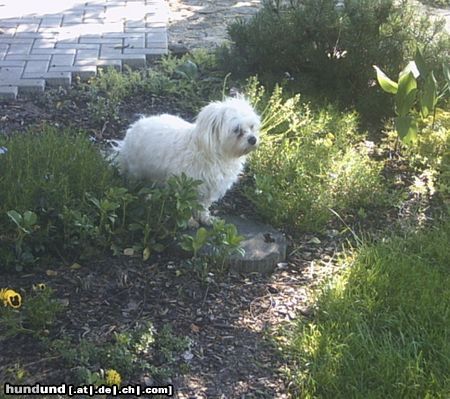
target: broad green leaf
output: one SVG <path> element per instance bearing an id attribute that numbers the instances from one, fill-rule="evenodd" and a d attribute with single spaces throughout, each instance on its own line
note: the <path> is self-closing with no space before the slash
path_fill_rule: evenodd
<path id="1" fill-rule="evenodd" d="M 192 80 L 196 78 L 198 74 L 198 69 L 197 65 L 193 62 L 189 60 L 183 64 L 179 66 L 175 69 L 175 72 L 182 76 L 182 77 L 187 78 Z"/>
<path id="2" fill-rule="evenodd" d="M 420 101 L 422 118 L 426 118 L 430 113 L 432 113 L 437 103 L 437 82 L 432 71 L 427 77 L 424 84 L 422 95 Z"/>
<path id="3" fill-rule="evenodd" d="M 13 210 L 11 210 L 7 212 L 8 217 L 19 227 L 21 228 L 22 226 L 22 222 L 23 220 L 22 215 L 20 215 L 17 211 Z"/>
<path id="4" fill-rule="evenodd" d="M 419 72 L 420 72 L 420 75 L 425 78 L 429 73 L 429 69 L 423 56 L 419 48 L 418 50 L 417 48 L 414 60 Z"/>
<path id="5" fill-rule="evenodd" d="M 398 89 L 398 84 L 389 78 L 387 76 L 381 69 L 374 65 L 375 66 L 373 66 L 376 71 L 378 83 L 379 83 L 381 87 L 384 91 L 392 94 L 396 94 Z"/>
<path id="6" fill-rule="evenodd" d="M 405 144 L 410 144 L 417 141 L 417 130 L 418 132 L 417 122 L 415 118 L 410 116 L 399 117 L 395 118 L 395 126 L 401 140 Z"/>
<path id="7" fill-rule="evenodd" d="M 27 226 L 31 226 L 35 225 L 37 221 L 37 214 L 31 211 L 26 211 L 24 214 L 23 219 Z"/>
<path id="8" fill-rule="evenodd" d="M 201 227 L 197 230 L 196 235 L 196 241 L 202 245 L 206 242 L 209 234 L 207 230 L 203 227 Z"/>
<path id="9" fill-rule="evenodd" d="M 420 73 L 415 61 L 410 61 L 404 69 L 400 72 L 399 76 L 399 80 L 400 80 L 402 76 L 407 74 L 410 73 L 412 74 L 415 79 L 417 79 L 420 75 Z"/>
<path id="10" fill-rule="evenodd" d="M 417 86 L 417 82 L 411 71 L 406 73 L 401 73 L 400 78 L 398 84 L 398 90 L 395 99 L 396 111 L 399 116 L 402 117 L 407 115 L 413 106 L 416 99 Z"/>

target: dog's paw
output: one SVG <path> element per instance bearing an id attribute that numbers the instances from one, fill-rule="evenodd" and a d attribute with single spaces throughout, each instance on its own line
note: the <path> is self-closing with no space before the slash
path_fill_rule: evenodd
<path id="1" fill-rule="evenodd" d="M 199 222 L 203 225 L 208 226 L 212 226 L 215 221 L 219 220 L 219 218 L 211 215 L 209 212 L 201 212 L 199 215 Z"/>

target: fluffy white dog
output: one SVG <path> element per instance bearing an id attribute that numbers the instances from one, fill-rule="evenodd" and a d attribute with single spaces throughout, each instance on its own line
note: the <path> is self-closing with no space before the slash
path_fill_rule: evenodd
<path id="1" fill-rule="evenodd" d="M 196 123 L 192 124 L 178 117 L 166 114 L 142 118 L 130 126 L 120 147 L 118 157 L 119 167 L 122 173 L 137 179 L 157 181 L 164 181 L 173 175 L 184 173 L 191 178 L 203 181 L 199 188 L 199 200 L 204 210 L 194 217 L 202 224 L 211 224 L 213 219 L 209 212 L 210 205 L 222 197 L 237 179 L 244 166 L 246 155 L 259 145 L 259 135 L 260 119 L 250 104 L 244 98 L 229 98 L 222 102 L 213 102 L 203 108 L 196 119 Z"/>

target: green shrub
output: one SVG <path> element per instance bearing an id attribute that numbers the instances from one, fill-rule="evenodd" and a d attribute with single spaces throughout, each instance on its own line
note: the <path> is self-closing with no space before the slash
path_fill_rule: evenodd
<path id="1" fill-rule="evenodd" d="M 373 82 L 375 75 L 371 65 L 378 65 L 389 74 L 398 72 L 413 55 L 417 46 L 424 48 L 424 55 L 434 67 L 449 56 L 448 37 L 443 34 L 443 26 L 434 24 L 426 17 L 421 17 L 406 0 L 397 3 L 392 0 L 345 0 L 342 7 L 338 7 L 335 0 L 304 0 L 286 2 L 270 1 L 265 4 L 261 11 L 248 21 L 241 20 L 230 25 L 229 32 L 232 43 L 231 48 L 223 48 L 218 52 L 224 68 L 239 76 L 257 75 L 265 82 L 279 82 L 287 78 L 291 87 L 305 94 L 324 97 L 330 100 L 337 100 L 343 105 L 356 105 L 359 111 L 368 119 L 375 120 L 391 111 L 390 104 Z"/>
<path id="2" fill-rule="evenodd" d="M 291 365 L 289 378 L 295 383 L 299 398 L 446 398 L 450 389 L 450 343 L 448 337 L 450 306 L 450 252 L 448 244 L 450 239 L 450 223 L 406 237 L 397 237 L 375 245 L 363 247 L 353 257 L 349 257 L 344 261 L 348 267 L 343 275 L 335 277 L 319 294 L 317 302 L 317 311 L 313 320 L 297 322 L 296 328 L 290 334 L 289 345 L 284 348 L 286 354 L 296 365 Z"/>
<path id="3" fill-rule="evenodd" d="M 2 265 L 15 263 L 19 270 L 26 264 L 34 263 L 39 256 L 46 254 L 48 249 L 61 240 L 61 225 L 59 216 L 65 208 L 80 209 L 87 205 L 85 198 L 86 191 L 98 195 L 118 181 L 113 170 L 84 135 L 73 131 L 60 131 L 46 126 L 41 132 L 31 132 L 0 139 L 0 146 L 7 149 L 0 156 L 0 256 Z"/>
<path id="4" fill-rule="evenodd" d="M 312 112 L 308 104 L 301 104 L 299 96 L 283 101 L 281 89 L 277 88 L 273 93 L 263 114 L 261 146 L 250 158 L 249 167 L 251 173 L 255 176 L 254 187 L 247 188 L 246 195 L 254 204 L 258 212 L 274 225 L 283 226 L 292 230 L 321 230 L 333 215 L 329 208 L 337 212 L 357 211 L 361 208 L 382 204 L 386 197 L 380 173 L 384 163 L 369 158 L 369 150 L 364 143 L 364 135 L 358 132 L 358 120 L 355 113 L 341 114 L 331 107 L 326 108 L 319 112 Z M 261 104 L 264 100 L 253 82 L 249 92 L 254 101 Z"/>
<path id="5" fill-rule="evenodd" d="M 6 148 L 7 152 L 0 155 L 0 217 L 5 220 L 6 212 L 12 209 L 22 212 L 29 210 L 50 211 L 61 212 L 64 206 L 70 207 L 84 201 L 85 192 L 101 193 L 116 182 L 113 171 L 92 143 L 87 139 L 85 134 L 74 131 L 60 131 L 50 127 L 45 127 L 42 131 L 16 135 L 10 138 L 0 138 L 0 145 Z"/>

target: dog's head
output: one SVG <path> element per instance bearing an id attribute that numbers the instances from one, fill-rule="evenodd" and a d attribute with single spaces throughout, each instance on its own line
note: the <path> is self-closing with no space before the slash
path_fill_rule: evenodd
<path id="1" fill-rule="evenodd" d="M 197 118 L 196 123 L 196 131 L 198 143 L 202 150 L 215 154 L 219 154 L 223 157 L 236 158 L 242 157 L 258 147 L 259 141 L 259 137 L 260 119 L 250 104 L 244 98 L 229 98 L 222 102 L 215 102 L 208 105 L 202 109 Z"/>

